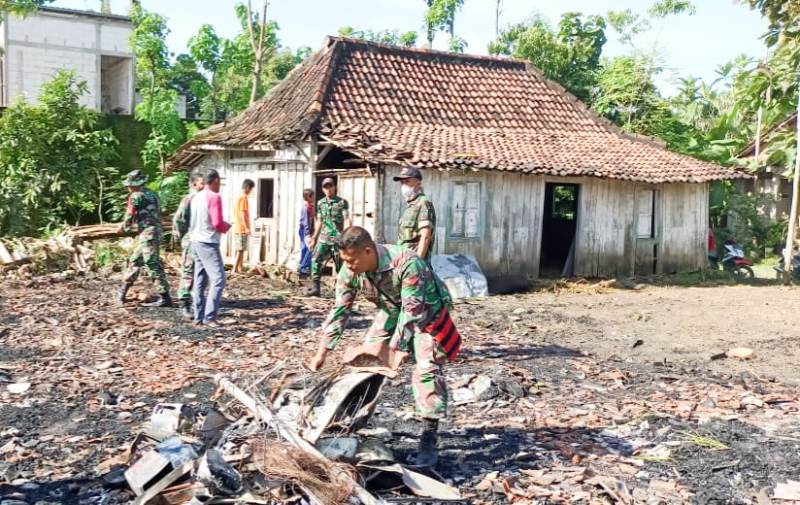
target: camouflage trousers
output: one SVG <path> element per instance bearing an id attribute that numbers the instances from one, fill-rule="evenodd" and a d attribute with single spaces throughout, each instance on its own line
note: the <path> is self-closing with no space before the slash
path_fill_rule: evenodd
<path id="1" fill-rule="evenodd" d="M 311 279 L 318 282 L 321 278 L 321 271 L 327 261 L 332 258 L 334 262 L 334 278 L 341 267 L 341 262 L 337 248 L 331 243 L 322 241 L 316 244 L 313 254 L 311 264 Z"/>
<path id="2" fill-rule="evenodd" d="M 124 277 L 125 284 L 130 285 L 136 281 L 142 268 L 146 269 L 148 277 L 154 281 L 157 292 L 162 295 L 169 293 L 169 286 L 166 274 L 163 267 L 160 256 L 160 237 L 147 236 L 145 237 L 140 236 L 135 249 L 129 260 L 129 264 L 128 269 Z"/>
<path id="3" fill-rule="evenodd" d="M 182 245 L 181 266 L 179 282 L 179 288 L 177 294 L 178 300 L 191 300 L 194 276 L 194 257 L 191 246 L 191 242 L 188 241 Z"/>
<path id="4" fill-rule="evenodd" d="M 411 386 L 416 405 L 416 412 L 419 417 L 431 419 L 439 419 L 446 416 L 448 397 L 447 383 L 444 374 L 444 365 L 447 361 L 447 356 L 445 352 L 432 335 L 416 330 L 412 342 L 415 367 L 412 373 Z M 378 344 L 389 347 L 397 322 L 397 311 L 390 311 L 379 309 L 371 326 L 365 336 L 365 343 L 371 345 Z"/>

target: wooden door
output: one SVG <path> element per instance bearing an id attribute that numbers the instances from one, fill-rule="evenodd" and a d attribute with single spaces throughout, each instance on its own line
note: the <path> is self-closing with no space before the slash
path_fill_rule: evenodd
<path id="1" fill-rule="evenodd" d="M 658 272 L 659 253 L 658 249 L 659 245 L 657 219 L 656 213 L 658 208 L 657 201 L 658 193 L 654 187 L 643 186 L 636 189 L 635 213 L 634 220 L 635 256 L 634 274 L 642 276 L 652 275 Z"/>
<path id="2" fill-rule="evenodd" d="M 373 175 L 339 175 L 337 188 L 338 195 L 348 201 L 353 225 L 363 227 L 373 236 L 375 236 L 375 211 L 376 189 L 376 179 Z"/>

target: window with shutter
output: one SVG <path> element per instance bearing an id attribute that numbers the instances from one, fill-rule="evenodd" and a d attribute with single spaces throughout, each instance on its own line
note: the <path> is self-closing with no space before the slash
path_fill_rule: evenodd
<path id="1" fill-rule="evenodd" d="M 479 238 L 481 211 L 481 182 L 457 182 L 453 184 L 452 201 L 452 206 L 451 210 L 452 214 L 450 235 L 454 237 L 471 238 Z"/>
<path id="2" fill-rule="evenodd" d="M 638 191 L 637 206 L 637 238 L 654 238 L 654 212 L 655 194 L 654 190 L 648 189 Z"/>

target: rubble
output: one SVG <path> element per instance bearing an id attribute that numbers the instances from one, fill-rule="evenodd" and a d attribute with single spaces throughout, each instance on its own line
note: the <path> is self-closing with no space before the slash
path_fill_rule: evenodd
<path id="1" fill-rule="evenodd" d="M 102 224 L 68 227 L 61 232 L 49 238 L 38 239 L 29 237 L 7 238 L 0 239 L 0 273 L 5 271 L 13 272 L 22 277 L 29 277 L 34 274 L 40 275 L 48 273 L 79 272 L 86 272 L 94 269 L 95 251 L 86 244 L 98 241 L 135 236 L 133 232 L 120 232 L 120 223 Z M 162 228 L 167 234 L 171 231 L 171 221 L 162 221 Z"/>
<path id="2" fill-rule="evenodd" d="M 779 496 L 792 481 L 799 481 L 800 397 L 796 388 L 744 370 L 714 371 L 699 365 L 603 358 L 556 342 L 577 333 L 597 343 L 591 320 L 563 319 L 536 303 L 538 294 L 465 303 L 455 314 L 467 338 L 462 358 L 447 367 L 452 403 L 440 432 L 440 466 L 427 476 L 436 482 L 413 493 L 413 457 L 419 428 L 407 388 L 409 367 L 390 373 L 362 360 L 341 368 L 344 350 L 333 353 L 323 373 L 309 374 L 299 363 L 315 342 L 315 329 L 325 317 L 330 301 L 294 297 L 291 288 L 259 277 L 240 276 L 231 281 L 221 329 L 196 329 L 182 323 L 176 310 L 115 306 L 103 298 L 115 288 L 114 281 L 89 275 L 75 280 L 5 281 L 0 288 L 0 333 L 0 497 L 29 503 L 129 503 L 138 498 L 123 475 L 159 444 L 174 437 L 196 450 L 183 467 L 161 467 L 181 474 L 158 493 L 156 500 L 171 503 L 235 500 L 246 503 L 313 503 L 314 495 L 349 501 L 357 483 L 376 500 L 432 503 L 431 489 L 460 494 L 461 503 L 489 504 L 510 503 L 754 503 Z M 369 321 L 359 300 L 345 342 L 357 340 Z M 244 393 L 245 403 L 212 380 L 215 376 Z M 11 394 L 7 384 L 31 383 L 22 395 Z M 726 367 L 759 365 L 757 361 L 723 360 Z M 326 447 L 347 446 L 344 454 L 334 456 Z M 456 402 L 457 392 L 468 391 L 470 402 Z"/>

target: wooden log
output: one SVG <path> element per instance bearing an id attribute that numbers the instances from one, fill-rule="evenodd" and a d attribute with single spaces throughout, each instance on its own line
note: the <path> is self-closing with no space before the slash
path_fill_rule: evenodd
<path id="1" fill-rule="evenodd" d="M 2 242 L 0 242 L 0 263 L 5 264 L 11 264 L 16 262 L 10 253 L 6 248 Z"/>
<path id="2" fill-rule="evenodd" d="M 219 373 L 214 379 L 217 385 L 224 391 L 229 394 L 241 403 L 252 413 L 262 420 L 266 422 L 283 438 L 291 444 L 307 453 L 322 459 L 327 459 L 314 446 L 303 438 L 290 427 L 275 417 L 272 412 L 225 377 Z M 350 475 L 345 473 L 341 476 L 351 483 L 357 498 L 365 505 L 378 505 L 384 502 L 378 499 L 367 490 L 358 484 Z"/>
<path id="3" fill-rule="evenodd" d="M 79 226 L 70 228 L 65 231 L 65 234 L 71 237 L 77 242 L 85 242 L 108 239 L 119 238 L 130 236 L 135 236 L 137 232 L 120 232 L 121 223 L 109 223 L 105 224 L 100 224 Z M 169 232 L 173 229 L 171 221 L 162 220 L 162 231 Z"/>

